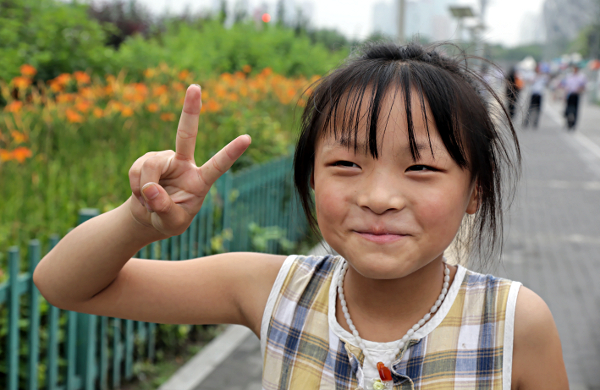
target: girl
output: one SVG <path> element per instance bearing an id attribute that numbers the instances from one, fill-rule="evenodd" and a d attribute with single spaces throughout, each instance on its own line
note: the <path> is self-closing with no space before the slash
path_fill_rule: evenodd
<path id="1" fill-rule="evenodd" d="M 542 299 L 519 283 L 484 275 L 447 263 L 443 255 L 466 218 L 470 232 L 461 240 L 485 259 L 497 252 L 502 232 L 502 187 L 520 162 L 519 147 L 510 119 L 506 118 L 510 130 L 504 135 L 493 120 L 479 91 L 487 86 L 465 67 L 431 49 L 415 45 L 376 44 L 371 46 L 322 79 L 309 98 L 295 155 L 295 182 L 308 218 L 340 256 L 278 256 L 259 253 L 226 253 L 177 263 L 130 258 L 141 248 L 151 242 L 182 233 L 190 224 L 212 184 L 241 156 L 252 140 L 246 135 L 238 137 L 200 167 L 195 166 L 194 155 L 202 93 L 196 84 L 188 88 L 176 136 L 176 151 L 148 152 L 132 165 L 129 175 L 133 195 L 122 205 L 73 229 L 40 263 L 34 273 L 34 282 L 49 302 L 63 309 L 149 322 L 181 324 L 233 323 L 248 326 L 261 340 L 264 361 L 263 389 L 568 389 L 559 337 L 551 313 Z"/>

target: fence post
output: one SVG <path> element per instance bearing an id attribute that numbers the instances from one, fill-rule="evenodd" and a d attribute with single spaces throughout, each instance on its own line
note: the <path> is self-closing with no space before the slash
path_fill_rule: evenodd
<path id="1" fill-rule="evenodd" d="M 223 200 L 222 225 L 223 243 L 223 247 L 226 253 L 230 250 L 230 240 L 225 239 L 226 237 L 225 232 L 230 229 L 231 219 L 230 217 L 232 204 L 231 206 L 232 179 L 233 178 L 231 173 L 228 171 L 222 176 L 223 180 L 222 191 L 221 195 Z"/>
<path id="2" fill-rule="evenodd" d="M 39 341 L 40 310 L 39 303 L 39 293 L 33 281 L 33 273 L 40 259 L 41 250 L 39 241 L 35 239 L 30 241 L 29 246 L 29 272 L 30 276 L 29 283 L 29 319 L 28 342 L 29 346 L 28 369 L 28 379 L 27 388 L 30 390 L 38 390 L 38 375 Z"/>
<path id="3" fill-rule="evenodd" d="M 6 352 L 7 358 L 7 381 L 6 385 L 8 390 L 17 390 L 19 381 L 19 330 L 18 326 L 19 316 L 18 276 L 19 270 L 19 261 L 20 257 L 18 247 L 9 247 L 8 270 L 9 274 L 8 283 L 9 290 L 8 309 L 9 316 L 8 321 L 7 348 Z"/>
<path id="4" fill-rule="evenodd" d="M 96 361 L 95 363 L 96 340 L 97 316 L 81 313 L 77 313 L 77 357 L 78 369 L 82 382 L 81 388 L 87 390 L 93 390 L 96 373 Z M 100 214 L 98 209 L 83 208 L 79 211 L 78 224 L 79 225 Z"/>

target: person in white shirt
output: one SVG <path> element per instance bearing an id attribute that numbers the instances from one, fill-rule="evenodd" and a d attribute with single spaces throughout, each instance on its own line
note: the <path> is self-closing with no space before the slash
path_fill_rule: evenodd
<path id="1" fill-rule="evenodd" d="M 533 127 L 535 130 L 538 126 L 538 125 L 542 102 L 542 99 L 544 91 L 548 82 L 548 75 L 542 72 L 539 64 L 535 68 L 535 73 L 528 77 L 526 80 L 530 85 L 530 102 L 528 110 L 524 117 L 523 127 L 527 127 L 531 119 Z"/>
<path id="2" fill-rule="evenodd" d="M 560 86 L 565 90 L 566 100 L 566 107 L 564 115 L 567 120 L 567 127 L 569 131 L 574 131 L 577 119 L 579 100 L 580 95 L 585 91 L 587 80 L 584 74 L 580 73 L 578 65 L 573 65 L 573 72 L 565 77 Z"/>

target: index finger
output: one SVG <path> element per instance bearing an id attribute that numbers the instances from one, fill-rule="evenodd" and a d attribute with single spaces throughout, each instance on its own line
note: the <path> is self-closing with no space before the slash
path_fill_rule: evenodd
<path id="1" fill-rule="evenodd" d="M 201 89 L 199 85 L 193 84 L 187 88 L 182 111 L 177 130 L 176 141 L 176 157 L 188 160 L 193 160 L 196 141 L 198 131 L 199 115 L 201 107 Z"/>

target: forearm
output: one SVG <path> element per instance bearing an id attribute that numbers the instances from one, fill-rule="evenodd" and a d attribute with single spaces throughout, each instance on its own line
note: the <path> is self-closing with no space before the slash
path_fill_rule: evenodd
<path id="1" fill-rule="evenodd" d="M 139 250 L 150 243 L 163 238 L 155 229 L 144 226 L 135 221 L 129 210 L 130 199 L 117 208 L 89 220 L 71 231 L 40 261 L 34 273 L 34 282 L 44 297 L 52 303 L 60 307 L 71 302 L 81 302 L 89 299 L 112 283 L 127 261 Z"/>

